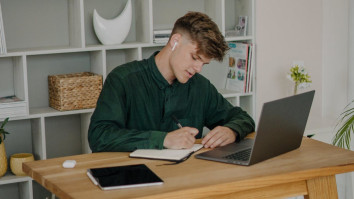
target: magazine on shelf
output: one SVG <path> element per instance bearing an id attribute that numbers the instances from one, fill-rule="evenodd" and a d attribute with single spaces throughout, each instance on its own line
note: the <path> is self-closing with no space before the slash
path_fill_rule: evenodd
<path id="1" fill-rule="evenodd" d="M 248 58 L 247 67 L 245 80 L 245 84 L 244 91 L 245 93 L 249 92 L 249 87 L 250 79 L 249 79 L 251 67 L 250 65 L 251 63 L 251 58 L 252 54 L 251 49 L 251 45 L 249 45 L 248 50 Z"/>
<path id="2" fill-rule="evenodd" d="M 250 44 L 249 49 L 248 68 L 247 72 L 246 87 L 246 91 L 244 92 L 252 92 L 252 81 L 253 77 L 252 79 L 253 63 L 253 59 L 254 45 L 252 44 Z"/>
<path id="3" fill-rule="evenodd" d="M 246 75 L 248 64 L 249 44 L 239 43 L 230 42 L 228 45 L 229 45 L 230 49 L 228 52 L 228 70 L 226 82 L 226 86 L 225 87 L 226 89 L 236 91 L 241 93 L 245 92 L 247 73 Z"/>
<path id="4" fill-rule="evenodd" d="M 9 103 L 22 101 L 24 100 L 22 100 L 17 97 L 13 95 L 11 96 L 0 97 L 0 103 Z"/>

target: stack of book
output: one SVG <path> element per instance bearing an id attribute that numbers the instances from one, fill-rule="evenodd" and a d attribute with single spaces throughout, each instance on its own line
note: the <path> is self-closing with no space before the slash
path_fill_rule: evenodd
<path id="1" fill-rule="evenodd" d="M 12 117 L 16 117 L 23 116 L 27 115 L 27 105 L 26 101 L 22 100 L 15 96 L 8 96 L 4 97 L 1 97 L 0 100 L 0 118 Z"/>
<path id="2" fill-rule="evenodd" d="M 1 8 L 1 3 L 0 5 L 0 55 L 6 54 L 7 52 L 6 46 L 5 35 L 3 23 L 2 13 Z"/>
<path id="3" fill-rule="evenodd" d="M 155 43 L 163 43 L 163 44 L 168 42 L 170 35 L 172 30 L 154 30 L 154 34 L 153 41 Z"/>
<path id="4" fill-rule="evenodd" d="M 229 42 L 228 44 L 230 48 L 228 55 L 229 60 L 228 67 L 228 71 L 226 80 L 226 84 L 225 88 L 229 90 L 238 91 L 236 92 L 245 93 L 252 92 L 252 85 L 253 67 L 254 69 L 252 57 L 254 49 L 254 44 L 244 43 Z"/>

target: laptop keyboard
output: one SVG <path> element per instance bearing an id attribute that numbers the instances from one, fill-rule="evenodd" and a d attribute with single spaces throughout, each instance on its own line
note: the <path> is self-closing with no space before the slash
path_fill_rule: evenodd
<path id="1" fill-rule="evenodd" d="M 224 156 L 224 158 L 229 159 L 235 160 L 248 161 L 250 157 L 251 151 L 252 148 L 250 148 L 243 150 L 226 156 Z"/>

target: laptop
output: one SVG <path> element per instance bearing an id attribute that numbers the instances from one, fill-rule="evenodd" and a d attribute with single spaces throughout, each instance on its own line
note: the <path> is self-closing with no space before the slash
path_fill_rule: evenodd
<path id="1" fill-rule="evenodd" d="M 246 138 L 237 143 L 232 143 L 228 145 L 221 147 L 202 153 L 195 155 L 196 158 L 227 163 L 242 165 L 251 165 L 271 158 L 287 152 L 291 151 L 300 147 L 312 103 L 314 97 L 315 91 L 310 91 L 308 92 L 288 97 L 265 103 L 263 105 L 256 134 L 254 139 Z"/>

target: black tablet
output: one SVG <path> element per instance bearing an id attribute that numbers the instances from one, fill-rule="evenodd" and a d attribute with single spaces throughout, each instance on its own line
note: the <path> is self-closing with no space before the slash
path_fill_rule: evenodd
<path id="1" fill-rule="evenodd" d="M 94 168 L 88 169 L 87 174 L 94 184 L 99 186 L 103 190 L 107 190 L 123 188 L 136 187 L 155 185 L 159 185 L 163 184 L 163 180 L 162 180 L 151 170 L 144 164 L 139 164 L 135 165 L 131 165 L 110 167 L 98 168 Z"/>

